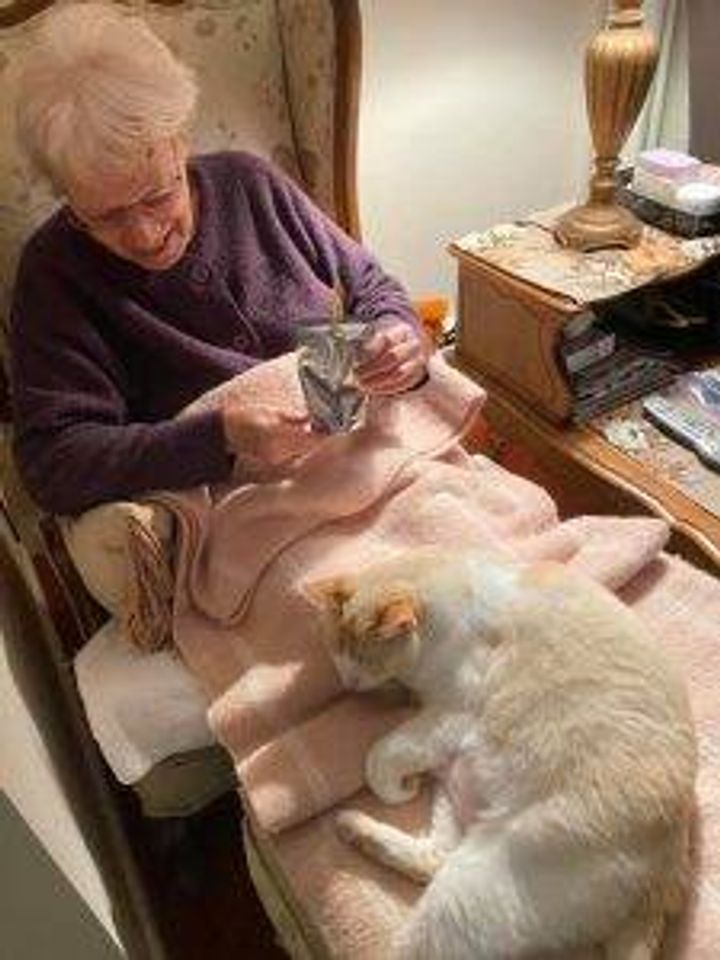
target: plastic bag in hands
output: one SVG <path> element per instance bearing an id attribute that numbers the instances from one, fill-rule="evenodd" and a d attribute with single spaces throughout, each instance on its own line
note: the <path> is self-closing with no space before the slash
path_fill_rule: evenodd
<path id="1" fill-rule="evenodd" d="M 363 346 L 373 331 L 371 324 L 348 317 L 333 323 L 327 320 L 306 322 L 298 328 L 298 373 L 313 429 L 328 434 L 348 432 L 364 424 L 367 399 L 355 382 L 353 371 L 355 365 L 362 357 Z"/>

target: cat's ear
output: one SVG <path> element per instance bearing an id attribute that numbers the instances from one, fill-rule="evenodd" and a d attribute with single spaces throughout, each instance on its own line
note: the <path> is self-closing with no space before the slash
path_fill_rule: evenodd
<path id="1" fill-rule="evenodd" d="M 416 630 L 418 625 L 418 613 L 414 599 L 409 593 L 394 597 L 379 610 L 375 626 L 376 636 L 381 640 L 389 640 Z"/>
<path id="2" fill-rule="evenodd" d="M 315 606 L 333 611 L 340 611 L 343 605 L 352 596 L 353 590 L 349 577 L 343 576 L 337 576 L 304 583 L 302 589 L 304 596 Z"/>

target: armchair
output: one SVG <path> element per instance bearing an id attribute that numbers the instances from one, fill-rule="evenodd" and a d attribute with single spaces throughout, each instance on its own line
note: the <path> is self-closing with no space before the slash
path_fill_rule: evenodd
<path id="1" fill-rule="evenodd" d="M 360 34 L 358 4 L 328 0 L 288 0 L 247 4 L 231 0 L 164 0 L 151 4 L 131 0 L 131 5 L 144 9 L 151 25 L 199 74 L 202 90 L 193 147 L 200 151 L 241 147 L 271 159 L 299 181 L 316 202 L 353 235 L 359 236 L 355 175 L 355 146 L 359 83 Z M 0 113 L 0 356 L 6 328 L 14 273 L 23 242 L 57 204 L 45 185 L 32 180 L 15 147 L 11 113 L 7 106 Z M 65 560 L 56 560 L 57 536 L 52 520 L 38 512 L 21 486 L 6 443 L 0 461 L 4 502 L 19 536 L 36 560 L 46 553 L 44 541 L 50 541 L 51 566 L 63 565 L 54 578 L 60 595 L 51 603 L 68 622 L 62 632 L 72 650 L 97 626 L 98 615 L 76 584 Z M 14 60 L 28 42 L 34 18 L 52 4 L 52 0 L 17 0 L 0 10 L 0 68 L 6 90 L 12 94 Z M 7 385 L 2 383 L 0 407 L 9 440 L 9 407 Z M 63 615 L 58 610 L 63 604 L 69 608 Z M 6 106 L 13 97 L 2 98 Z"/>
<path id="2" fill-rule="evenodd" d="M 40 511 L 24 490 L 12 459 L 9 389 L 0 369 L 0 551 L 5 637 L 15 678 L 41 728 L 60 779 L 70 793 L 75 813 L 109 892 L 119 934 L 129 957 L 146 959 L 193 956 L 190 946 L 181 943 L 180 926 L 159 915 L 168 896 L 158 888 L 173 879 L 160 873 L 152 855 L 186 856 L 187 834 L 223 828 L 234 819 L 234 810 L 191 830 L 176 817 L 164 822 L 147 820 L 133 791 L 120 787 L 102 761 L 89 729 L 73 676 L 72 659 L 107 617 L 85 588 L 69 556 L 58 520 Z M 360 235 L 354 174 L 360 62 L 360 24 L 357 0 L 156 0 L 130 0 L 130 5 L 141 8 L 155 30 L 198 72 L 202 92 L 193 146 L 196 151 L 242 148 L 269 158 L 297 179 L 312 197 L 352 235 Z M 2 357 L 14 273 L 22 243 L 57 203 L 45 187 L 31 179 L 16 150 L 9 107 L 15 59 L 28 42 L 35 22 L 53 0 L 15 0 L 0 9 L 0 75 L 4 89 L 0 114 L 0 353 Z M 248 883 L 226 898 L 243 931 L 253 930 L 261 914 Z M 234 955 L 245 933 L 230 936 L 226 950 Z"/>

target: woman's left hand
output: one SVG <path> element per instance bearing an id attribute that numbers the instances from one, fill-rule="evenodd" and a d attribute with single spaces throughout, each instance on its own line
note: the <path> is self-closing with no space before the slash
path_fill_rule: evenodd
<path id="1" fill-rule="evenodd" d="M 355 366 L 354 373 L 359 387 L 368 394 L 391 395 L 411 389 L 422 381 L 427 372 L 428 348 L 424 335 L 405 322 L 388 318 L 381 321 L 377 329 L 363 346 L 362 361 Z"/>

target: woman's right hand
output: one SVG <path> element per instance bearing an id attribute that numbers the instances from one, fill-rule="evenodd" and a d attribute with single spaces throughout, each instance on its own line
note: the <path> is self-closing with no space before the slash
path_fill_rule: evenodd
<path id="1" fill-rule="evenodd" d="M 321 439 L 312 429 L 309 417 L 305 415 L 294 415 L 273 406 L 241 404 L 229 397 L 222 405 L 222 417 L 226 446 L 229 452 L 250 457 L 264 462 L 269 465 L 276 465 L 295 459 L 308 453 L 317 446 Z"/>

